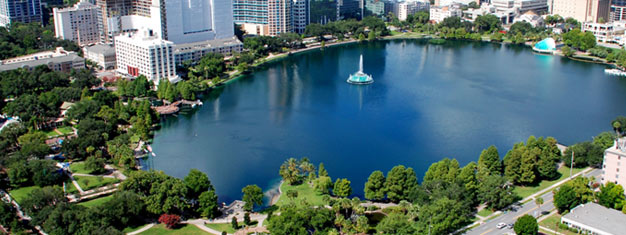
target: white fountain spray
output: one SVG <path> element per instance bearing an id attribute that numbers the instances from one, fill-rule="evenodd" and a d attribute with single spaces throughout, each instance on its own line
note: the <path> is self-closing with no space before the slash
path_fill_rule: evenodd
<path id="1" fill-rule="evenodd" d="M 361 53 L 360 57 L 359 72 L 362 73 L 363 73 L 363 56 Z"/>

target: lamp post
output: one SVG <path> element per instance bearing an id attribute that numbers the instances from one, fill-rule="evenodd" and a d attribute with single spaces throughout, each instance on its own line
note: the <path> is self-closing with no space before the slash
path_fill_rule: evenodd
<path id="1" fill-rule="evenodd" d="M 570 169 L 570 180 L 572 176 L 573 167 L 574 159 L 574 151 L 572 151 Z"/>

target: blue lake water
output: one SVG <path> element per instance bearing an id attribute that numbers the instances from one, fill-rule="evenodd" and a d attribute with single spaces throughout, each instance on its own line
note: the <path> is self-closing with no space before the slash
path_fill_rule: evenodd
<path id="1" fill-rule="evenodd" d="M 349 178 L 356 196 L 362 195 L 364 183 L 371 172 L 377 170 L 387 171 L 399 164 L 414 168 L 420 180 L 430 164 L 446 157 L 458 159 L 462 164 L 477 160 L 481 150 L 493 144 L 503 156 L 514 143 L 526 140 L 530 135 L 555 137 L 560 143 L 569 144 L 588 140 L 600 132 L 610 130 L 610 121 L 617 116 L 626 114 L 626 79 L 606 76 L 603 71 L 607 66 L 575 61 L 555 56 L 535 54 L 530 48 L 487 43 L 448 42 L 443 45 L 434 45 L 415 40 L 394 40 L 346 45 L 298 54 L 267 65 L 251 74 L 212 92 L 204 98 L 204 106 L 194 111 L 166 119 L 154 139 L 153 149 L 157 156 L 149 160 L 153 168 L 177 177 L 184 177 L 192 167 L 208 174 L 218 193 L 220 201 L 230 202 L 241 197 L 241 187 L 254 183 L 265 189 L 276 183 L 280 164 L 289 157 L 308 157 L 315 164 L 323 162 L 332 178 Z M 348 76 L 358 70 L 360 53 L 364 55 L 364 72 L 373 76 L 374 84 L 358 86 L 345 83 Z"/>

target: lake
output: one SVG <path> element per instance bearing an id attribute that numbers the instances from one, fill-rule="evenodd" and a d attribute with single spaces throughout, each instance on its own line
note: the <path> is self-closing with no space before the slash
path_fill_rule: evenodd
<path id="1" fill-rule="evenodd" d="M 481 150 L 495 144 L 502 158 L 514 143 L 526 140 L 530 135 L 555 137 L 559 142 L 567 145 L 589 140 L 600 132 L 611 130 L 610 121 L 619 115 L 624 115 L 626 107 L 626 79 L 604 75 L 605 65 L 580 62 L 556 56 L 536 54 L 528 47 L 477 42 L 449 41 L 442 45 L 434 45 L 418 40 L 395 40 L 349 44 L 301 53 L 267 64 L 253 73 L 214 90 L 203 98 L 204 105 L 196 110 L 165 119 L 160 130 L 156 132 L 153 147 L 156 156 L 147 161 L 152 168 L 182 179 L 193 167 L 208 174 L 221 200 L 227 202 L 241 198 L 241 188 L 249 184 L 256 184 L 267 190 L 277 185 L 279 165 L 289 157 L 307 157 L 316 165 L 323 162 L 332 179 L 345 178 L 351 180 L 354 196 L 361 196 L 368 176 L 374 170 L 388 171 L 399 164 L 414 168 L 420 180 L 430 164 L 445 158 L 456 158 L 463 165 L 477 160 Z M 364 56 L 364 72 L 373 76 L 374 83 L 369 85 L 352 85 L 345 82 L 349 75 L 358 71 L 360 54 Z"/>

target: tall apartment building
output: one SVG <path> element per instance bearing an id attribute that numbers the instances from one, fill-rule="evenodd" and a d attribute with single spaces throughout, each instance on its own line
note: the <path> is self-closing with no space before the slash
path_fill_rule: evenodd
<path id="1" fill-rule="evenodd" d="M 363 0 L 338 0 L 339 13 L 340 19 L 361 19 L 362 14 L 362 10 Z"/>
<path id="2" fill-rule="evenodd" d="M 606 21 L 610 20 L 609 16 L 610 8 L 610 0 L 553 0 L 552 7 L 552 14 L 557 14 L 565 18 L 570 17 L 575 19 L 580 22 L 592 22 L 597 23 L 602 19 Z"/>
<path id="3" fill-rule="evenodd" d="M 605 183 L 612 182 L 621 185 L 626 188 L 626 138 L 622 138 L 617 140 L 613 146 L 605 150 L 602 168 L 602 184 L 607 184 Z"/>
<path id="4" fill-rule="evenodd" d="M 174 44 L 170 41 L 166 41 L 150 29 L 142 29 L 137 32 L 124 34 L 114 37 L 117 68 L 117 72 L 123 74 L 135 77 L 143 75 L 150 81 L 156 84 L 162 79 L 168 79 L 173 82 L 179 79 L 176 74 L 173 48 Z"/>
<path id="5" fill-rule="evenodd" d="M 612 0 L 611 3 L 610 17 L 611 21 L 619 21 L 626 20 L 626 0 Z"/>
<path id="6" fill-rule="evenodd" d="M 310 19 L 311 23 L 327 24 L 329 22 L 335 21 L 339 19 L 340 15 L 340 10 L 339 6 L 338 1 L 334 0 L 310 0 Z"/>
<path id="7" fill-rule="evenodd" d="M 293 28 L 294 32 L 299 33 L 301 34 L 305 32 L 306 25 L 307 26 L 310 22 L 310 10 L 311 8 L 309 7 L 310 1 L 308 0 L 293 0 L 292 5 Z"/>
<path id="8" fill-rule="evenodd" d="M 29 23 L 36 22 L 41 24 L 43 20 L 42 15 L 41 4 L 40 0 L 0 0 L 0 27 L 6 27 L 12 23 L 15 22 Z"/>
<path id="9" fill-rule="evenodd" d="M 293 32 L 292 4 L 291 0 L 268 0 L 268 19 L 269 23 L 268 26 L 269 30 L 269 35 L 274 36 L 284 33 Z"/>
<path id="10" fill-rule="evenodd" d="M 430 9 L 430 2 L 428 1 L 415 0 L 411 0 L 409 1 L 401 2 L 397 4 L 396 3 L 396 8 L 394 9 L 394 13 L 398 18 L 401 21 L 405 21 L 409 15 L 415 14 L 416 13 L 420 11 L 429 11 Z"/>
<path id="11" fill-rule="evenodd" d="M 99 7 L 92 4 L 85 0 L 82 0 L 71 7 L 65 8 L 54 8 L 53 11 L 54 24 L 56 37 L 59 38 L 73 41 L 82 46 L 83 45 L 97 43 L 101 41 L 101 35 L 100 33 L 102 29 L 101 22 L 99 19 Z"/>
<path id="12" fill-rule="evenodd" d="M 241 26 L 243 31 L 244 31 L 248 34 L 257 35 L 269 35 L 268 26 L 269 22 L 268 17 L 268 0 L 233 0 L 233 19 L 235 23 Z"/>

